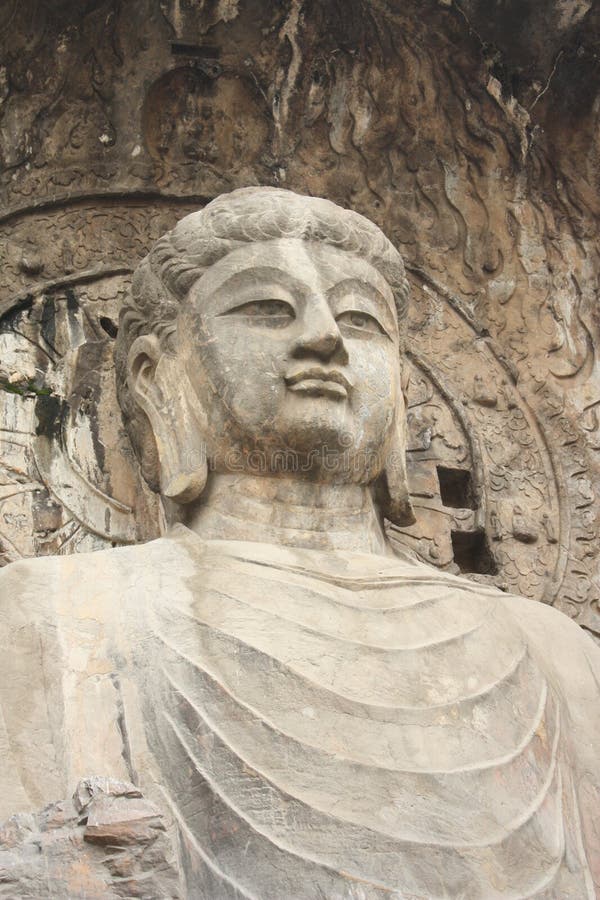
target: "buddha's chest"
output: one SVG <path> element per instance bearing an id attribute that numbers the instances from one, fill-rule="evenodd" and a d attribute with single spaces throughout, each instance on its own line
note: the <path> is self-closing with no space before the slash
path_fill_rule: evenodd
<path id="1" fill-rule="evenodd" d="M 235 595 L 225 579 L 218 590 L 209 586 L 182 604 L 156 605 L 152 628 L 159 664 L 145 688 L 149 737 L 192 863 L 189 876 L 201 896 L 295 897 L 481 897 L 587 897 L 579 858 L 576 803 L 561 755 L 561 709 L 524 642 L 488 609 L 478 616 L 438 599 L 438 628 L 427 632 L 432 610 L 419 610 L 427 620 L 410 624 L 410 604 L 383 595 L 365 606 L 352 592 L 321 595 L 296 584 L 247 585 Z"/>

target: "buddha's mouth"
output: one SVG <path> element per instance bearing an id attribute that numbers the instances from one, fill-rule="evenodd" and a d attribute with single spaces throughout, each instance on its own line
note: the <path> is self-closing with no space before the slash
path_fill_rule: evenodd
<path id="1" fill-rule="evenodd" d="M 342 373 L 336 370 L 329 370 L 318 367 L 312 367 L 285 377 L 285 382 L 291 391 L 307 394 L 311 396 L 328 396 L 334 399 L 346 399 L 351 388 L 351 383 Z"/>

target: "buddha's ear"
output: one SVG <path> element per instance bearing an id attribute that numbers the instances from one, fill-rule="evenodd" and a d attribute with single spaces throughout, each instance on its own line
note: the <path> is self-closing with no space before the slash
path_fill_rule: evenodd
<path id="1" fill-rule="evenodd" d="M 378 484 L 378 498 L 383 515 L 396 526 L 405 527 L 413 524 L 416 520 L 410 499 L 406 466 L 407 427 L 406 414 L 406 397 L 408 386 L 409 375 L 405 365 L 402 374 L 402 400 L 398 405 L 387 457 Z"/>
<path id="2" fill-rule="evenodd" d="M 205 440 L 206 418 L 182 365 L 177 357 L 164 352 L 157 337 L 153 334 L 137 337 L 131 346 L 127 359 L 128 387 L 131 395 L 145 415 L 154 438 L 158 459 L 160 493 L 177 503 L 189 503 L 201 494 L 205 486 L 208 472 Z"/>

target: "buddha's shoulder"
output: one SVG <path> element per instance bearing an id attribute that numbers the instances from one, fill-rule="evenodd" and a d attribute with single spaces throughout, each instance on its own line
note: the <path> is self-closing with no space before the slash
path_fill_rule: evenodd
<path id="1" fill-rule="evenodd" d="M 507 593 L 495 587 L 478 583 L 463 576 L 450 575 L 446 573 L 431 575 L 436 570 L 425 564 L 418 563 L 414 569 L 420 575 L 440 579 L 440 585 L 453 588 L 465 603 L 474 607 L 481 607 L 483 599 L 487 599 L 496 616 L 507 624 L 512 623 L 535 644 L 543 646 L 547 654 L 553 653 L 555 648 L 579 646 L 588 651 L 600 661 L 600 648 L 584 629 L 562 612 L 548 604 L 521 596 Z"/>
<path id="2" fill-rule="evenodd" d="M 443 574 L 439 585 L 454 586 L 454 596 L 460 599 L 457 610 L 484 608 L 492 621 L 492 633 L 497 636 L 498 646 L 507 641 L 511 644 L 515 642 L 525 646 L 527 654 L 562 700 L 564 713 L 569 719 L 574 733 L 585 742 L 597 744 L 600 739 L 600 648 L 586 631 L 562 612 L 544 603 L 520 596 L 508 594 L 494 588 L 478 584 L 460 576 L 448 576 Z"/>
<path id="3" fill-rule="evenodd" d="M 584 629 L 562 612 L 546 604 L 523 597 L 504 595 L 501 602 L 505 612 L 524 634 L 528 645 L 549 672 L 554 676 L 553 680 L 571 695 L 576 694 L 588 697 L 593 694 L 597 704 L 600 688 L 600 647 Z"/>
<path id="4" fill-rule="evenodd" d="M 30 622 L 36 615 L 41 619 L 52 619 L 62 609 L 73 611 L 79 606 L 84 612 L 92 609 L 94 604 L 108 597 L 113 602 L 137 585 L 140 589 L 165 579 L 169 572 L 181 571 L 184 552 L 180 543 L 169 538 L 159 538 L 147 543 L 65 556 L 51 556 L 17 560 L 0 569 L 0 623 Z"/>
<path id="5" fill-rule="evenodd" d="M 564 664 L 563 671 L 574 673 L 577 669 L 574 659 L 575 654 L 587 671 L 592 666 L 600 674 L 600 648 L 586 631 L 567 615 L 550 605 L 539 601 L 486 587 L 485 594 L 494 598 L 495 615 L 508 627 L 512 627 L 523 635 L 532 652 L 547 663 L 550 668 Z M 469 591 L 473 603 L 480 603 L 477 586 L 463 577 L 455 577 L 456 586 Z"/>
<path id="6" fill-rule="evenodd" d="M 513 635 L 515 639 L 524 639 L 530 654 L 548 674 L 553 682 L 571 695 L 579 692 L 588 696 L 593 693 L 597 701 L 600 691 L 600 647 L 584 629 L 562 612 L 547 604 L 521 596 L 508 594 L 493 587 L 479 584 L 461 576 L 443 574 L 432 576 L 441 580 L 438 584 L 454 588 L 454 595 L 460 599 L 457 609 L 466 609 L 472 612 L 485 606 L 494 620 L 499 635 Z M 419 564 L 418 569 L 421 576 L 433 572 L 429 566 Z"/>

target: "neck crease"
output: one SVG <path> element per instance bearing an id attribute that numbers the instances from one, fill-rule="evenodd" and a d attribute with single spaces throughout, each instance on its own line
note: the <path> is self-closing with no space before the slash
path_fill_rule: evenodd
<path id="1" fill-rule="evenodd" d="M 243 475 L 213 475 L 201 500 L 188 509 L 183 522 L 205 540 L 227 540 L 256 541 L 318 550 L 345 550 L 368 553 L 387 554 L 386 542 L 381 519 L 369 487 L 363 485 L 314 483 L 279 477 Z"/>

